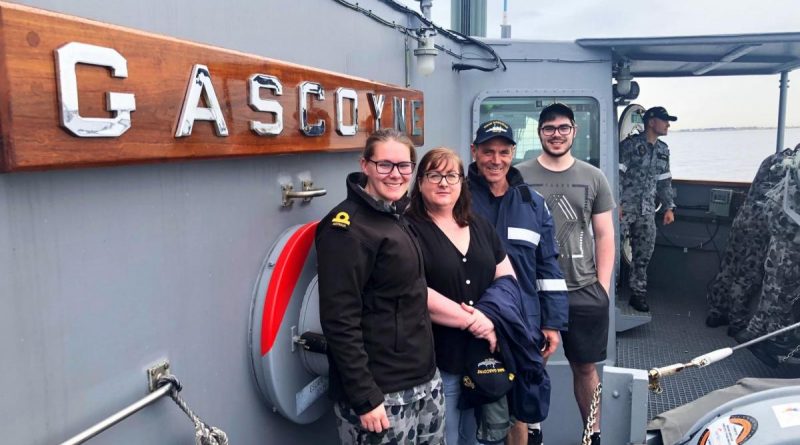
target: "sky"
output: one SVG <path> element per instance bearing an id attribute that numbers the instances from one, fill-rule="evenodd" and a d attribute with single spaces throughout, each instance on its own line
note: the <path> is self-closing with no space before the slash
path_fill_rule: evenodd
<path id="1" fill-rule="evenodd" d="M 666 2 L 607 0 L 566 0 L 559 2 L 546 2 L 531 0 L 508 0 L 508 22 L 511 26 L 512 38 L 543 40 L 574 40 L 580 38 L 632 37 L 650 37 L 777 32 L 800 32 L 800 0 L 672 0 Z M 773 127 L 777 125 L 779 75 L 758 76 L 657 79 L 636 79 L 642 90 L 636 102 L 646 107 L 661 105 L 680 119 L 671 126 L 674 130 L 698 128 L 742 126 Z M 800 68 L 789 74 L 789 82 L 786 123 L 790 126 L 800 126 Z M 504 0 L 487 0 L 487 38 L 499 38 Z M 450 0 L 433 0 L 432 19 L 441 26 L 450 29 Z M 414 0 L 395 0 L 417 11 L 420 3 Z"/>

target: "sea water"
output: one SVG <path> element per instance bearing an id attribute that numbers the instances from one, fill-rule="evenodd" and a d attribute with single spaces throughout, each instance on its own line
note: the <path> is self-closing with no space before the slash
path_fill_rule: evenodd
<path id="1" fill-rule="evenodd" d="M 751 182 L 761 162 L 776 151 L 776 129 L 733 129 L 728 130 L 688 131 L 672 132 L 661 139 L 669 145 L 670 153 L 671 170 L 674 179 L 710 180 L 744 182 Z M 800 128 L 788 128 L 785 132 L 783 148 L 792 148 L 800 142 Z"/>

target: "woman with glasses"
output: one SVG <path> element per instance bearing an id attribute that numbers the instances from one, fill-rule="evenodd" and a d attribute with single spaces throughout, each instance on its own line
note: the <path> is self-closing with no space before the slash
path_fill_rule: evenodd
<path id="1" fill-rule="evenodd" d="M 368 138 L 360 163 L 361 171 L 347 176 L 347 198 L 333 209 L 319 224 L 316 235 L 321 323 L 328 345 L 330 389 L 342 444 L 443 444 L 444 404 L 441 380 L 435 366 L 431 322 L 427 307 L 427 291 L 421 250 L 407 225 L 403 214 L 408 202 L 406 191 L 416 162 L 413 143 L 403 134 L 391 129 L 377 131 Z"/>
<path id="2" fill-rule="evenodd" d="M 472 409 L 459 410 L 460 382 L 466 366 L 465 350 L 471 336 L 487 339 L 493 351 L 496 340 L 493 324 L 485 315 L 472 307 L 497 277 L 514 274 L 511 264 L 493 227 L 484 219 L 471 213 L 469 192 L 464 185 L 464 171 L 462 162 L 455 152 L 446 148 L 437 148 L 428 152 L 422 159 L 416 175 L 409 208 L 409 215 L 420 242 L 425 262 L 425 275 L 429 289 L 428 307 L 432 321 L 437 366 L 444 382 L 446 409 L 445 433 L 448 445 L 476 444 L 476 422 Z"/>

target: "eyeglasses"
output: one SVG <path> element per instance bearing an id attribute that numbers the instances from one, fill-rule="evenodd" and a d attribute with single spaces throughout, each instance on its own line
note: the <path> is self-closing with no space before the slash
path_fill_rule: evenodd
<path id="1" fill-rule="evenodd" d="M 540 131 L 546 136 L 550 136 L 554 135 L 557 130 L 560 135 L 568 135 L 575 127 L 571 125 L 564 124 L 557 127 L 553 126 L 545 126 L 541 127 Z"/>
<path id="2" fill-rule="evenodd" d="M 383 160 L 379 161 L 375 161 L 370 159 L 365 159 L 369 162 L 374 163 L 376 167 L 376 171 L 380 174 L 389 174 L 396 167 L 398 171 L 401 175 L 409 175 L 413 173 L 414 168 L 416 164 L 413 162 L 408 161 L 395 163 L 388 161 Z"/>
<path id="3" fill-rule="evenodd" d="M 443 178 L 449 185 L 455 185 L 461 182 L 462 178 L 461 174 L 453 172 L 445 174 L 444 175 L 440 173 L 436 172 L 426 172 L 424 175 L 428 182 L 434 184 L 441 184 Z"/>

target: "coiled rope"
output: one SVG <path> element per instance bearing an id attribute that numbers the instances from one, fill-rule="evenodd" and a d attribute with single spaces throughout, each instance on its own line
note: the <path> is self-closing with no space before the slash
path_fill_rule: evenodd
<path id="1" fill-rule="evenodd" d="M 169 374 L 164 376 L 159 377 L 155 384 L 159 388 L 171 382 L 172 388 L 169 393 L 170 397 L 189 418 L 194 423 L 195 429 L 195 445 L 229 445 L 228 439 L 225 432 L 202 421 L 188 406 L 184 400 L 180 397 L 179 393 L 182 389 L 182 385 L 174 375 Z"/>

